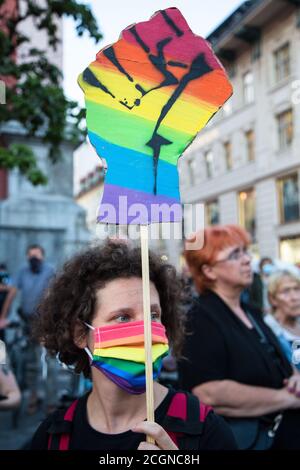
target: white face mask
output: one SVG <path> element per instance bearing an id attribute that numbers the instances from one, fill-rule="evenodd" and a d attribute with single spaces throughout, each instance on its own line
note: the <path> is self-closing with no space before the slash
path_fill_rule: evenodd
<path id="1" fill-rule="evenodd" d="M 92 353 L 88 347 L 83 348 L 89 357 L 91 361 L 91 364 L 93 360 L 93 356 Z M 83 322 L 89 329 L 94 330 L 96 329 L 91 325 L 85 322 Z"/>

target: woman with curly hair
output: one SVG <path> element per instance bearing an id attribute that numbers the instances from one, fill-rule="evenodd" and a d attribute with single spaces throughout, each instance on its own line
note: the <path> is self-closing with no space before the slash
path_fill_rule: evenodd
<path id="1" fill-rule="evenodd" d="M 179 448 L 208 449 L 234 449 L 235 444 L 232 434 L 224 422 L 207 407 L 188 394 L 176 392 L 154 381 L 155 423 L 146 421 L 145 373 L 143 338 L 143 299 L 140 249 L 119 241 L 107 241 L 103 247 L 91 248 L 75 257 L 65 264 L 61 273 L 56 276 L 39 307 L 35 335 L 51 353 L 57 354 L 63 363 L 74 366 L 77 372 L 91 377 L 93 386 L 91 392 L 75 401 L 67 411 L 57 411 L 43 422 L 33 437 L 30 449 L 78 449 L 82 450 L 175 449 Z M 150 252 L 149 261 L 152 326 L 152 350 L 154 380 L 159 376 L 162 359 L 167 353 L 169 340 L 175 355 L 179 356 L 184 331 L 180 307 L 180 285 L 174 268 L 164 263 Z M 145 442 L 145 435 L 153 436 L 156 445 Z"/>

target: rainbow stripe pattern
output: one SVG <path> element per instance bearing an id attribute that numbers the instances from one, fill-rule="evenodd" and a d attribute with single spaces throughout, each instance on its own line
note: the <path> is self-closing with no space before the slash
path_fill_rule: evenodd
<path id="1" fill-rule="evenodd" d="M 144 338 L 144 325 L 143 321 L 125 323 L 123 324 L 106 325 L 95 329 L 94 334 L 94 342 L 93 365 L 120 387 L 131 393 L 144 393 L 145 389 L 145 361 Z M 169 348 L 164 326 L 160 323 L 152 322 L 152 349 L 153 371 L 153 378 L 156 379 L 159 375 L 161 368 L 162 360 L 168 353 Z"/>
<path id="2" fill-rule="evenodd" d="M 124 30 L 116 43 L 101 50 L 94 60 L 79 77 L 78 81 L 85 95 L 89 139 L 100 158 L 105 158 L 107 165 L 107 171 L 102 199 L 99 209 L 98 222 L 146 224 L 153 222 L 173 222 L 182 220 L 177 165 L 180 156 L 201 130 L 232 94 L 232 88 L 225 71 L 206 41 L 192 32 L 178 8 L 169 8 L 157 12 L 150 20 L 133 25 Z M 120 203 L 120 198 L 127 201 L 125 205 Z M 171 210 L 159 211 L 160 206 Z"/>

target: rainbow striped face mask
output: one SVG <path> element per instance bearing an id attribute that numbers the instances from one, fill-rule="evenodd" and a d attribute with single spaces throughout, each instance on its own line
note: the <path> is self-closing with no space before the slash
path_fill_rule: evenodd
<path id="1" fill-rule="evenodd" d="M 86 323 L 84 324 L 94 331 L 94 348 L 93 355 L 88 348 L 84 348 L 91 359 L 91 365 L 95 367 L 118 386 L 129 393 L 134 394 L 140 394 L 144 393 L 146 388 L 145 369 L 144 330 L 144 325 L 143 321 L 120 324 L 106 325 L 101 327 L 95 328 Z M 153 371 L 153 380 L 157 379 L 160 373 L 162 365 L 162 359 L 168 354 L 169 348 L 164 326 L 160 323 L 156 322 L 151 322 L 152 328 L 152 349 Z"/>

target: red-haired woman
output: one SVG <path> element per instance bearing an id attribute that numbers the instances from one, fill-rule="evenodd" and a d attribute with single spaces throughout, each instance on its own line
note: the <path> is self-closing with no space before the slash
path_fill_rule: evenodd
<path id="1" fill-rule="evenodd" d="M 250 241 L 246 232 L 237 226 L 229 225 L 205 228 L 203 249 L 185 252 L 186 259 L 200 296 L 195 301 L 188 315 L 187 335 L 183 355 L 186 359 L 180 362 L 179 369 L 181 387 L 190 390 L 204 402 L 213 406 L 216 412 L 224 416 L 231 424 L 240 448 L 293 448 L 300 449 L 300 398 L 296 396 L 300 385 L 300 376 L 290 365 L 286 359 L 274 334 L 264 323 L 261 313 L 241 303 L 240 299 L 241 293 L 252 281 L 251 258 L 248 249 Z"/>

